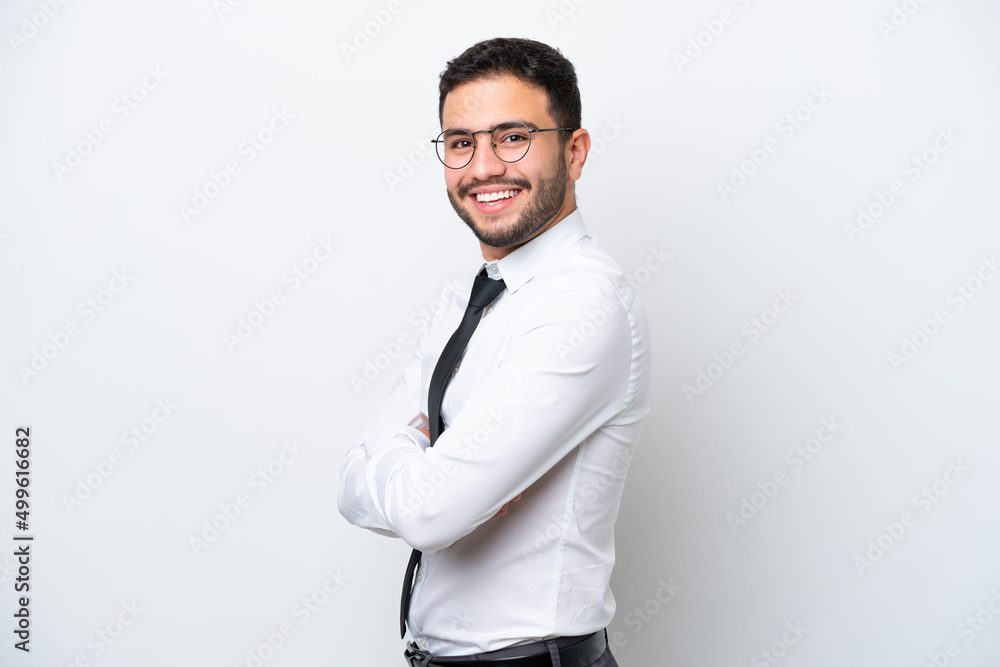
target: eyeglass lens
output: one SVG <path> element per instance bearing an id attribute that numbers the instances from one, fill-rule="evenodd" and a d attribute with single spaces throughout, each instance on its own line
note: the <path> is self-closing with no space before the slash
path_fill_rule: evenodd
<path id="1" fill-rule="evenodd" d="M 526 124 L 515 122 L 508 122 L 496 126 L 491 133 L 491 142 L 494 153 L 504 162 L 516 162 L 525 156 L 530 145 L 531 135 Z M 465 130 L 448 130 L 440 134 L 435 145 L 439 157 L 444 164 L 451 168 L 462 168 L 470 162 L 476 147 L 476 141 L 472 133 Z"/>

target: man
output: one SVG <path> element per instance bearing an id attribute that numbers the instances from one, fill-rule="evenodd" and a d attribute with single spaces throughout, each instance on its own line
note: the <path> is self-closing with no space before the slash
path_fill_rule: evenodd
<path id="1" fill-rule="evenodd" d="M 648 333 L 644 311 L 620 267 L 587 232 L 575 200 L 575 181 L 579 179 L 592 141 L 581 125 L 581 106 L 574 68 L 556 49 L 528 39 L 494 39 L 476 44 L 450 63 L 441 76 L 439 114 L 442 132 L 436 142 L 452 207 L 478 237 L 485 262 L 463 279 L 447 307 L 427 326 L 381 413 L 346 456 L 341 473 L 339 510 L 352 523 L 385 535 L 398 536 L 415 549 L 404 585 L 402 615 L 414 639 L 406 653 L 411 665 L 495 665 L 504 667 L 614 665 L 604 630 L 616 610 L 609 583 L 614 560 L 614 532 L 626 471 L 647 409 Z"/>

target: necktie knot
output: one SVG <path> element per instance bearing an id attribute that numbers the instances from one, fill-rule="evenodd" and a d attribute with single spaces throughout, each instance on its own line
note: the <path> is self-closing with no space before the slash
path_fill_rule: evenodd
<path id="1" fill-rule="evenodd" d="M 505 289 L 505 284 L 503 280 L 495 280 L 488 277 L 484 268 L 475 278 L 469 302 L 470 307 L 481 309 L 486 307 L 502 293 Z"/>

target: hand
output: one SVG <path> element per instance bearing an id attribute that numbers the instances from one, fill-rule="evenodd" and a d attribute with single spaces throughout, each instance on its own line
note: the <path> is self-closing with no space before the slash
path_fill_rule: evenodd
<path id="1" fill-rule="evenodd" d="M 426 415 L 420 413 L 417 417 L 412 420 L 409 425 L 424 434 L 430 440 L 430 434 L 428 429 L 429 425 L 429 421 Z"/>
<path id="2" fill-rule="evenodd" d="M 516 502 L 520 500 L 523 494 L 519 494 L 513 498 L 509 502 L 504 504 L 496 514 L 487 521 L 491 521 L 495 518 L 504 516 L 507 512 L 510 504 Z"/>

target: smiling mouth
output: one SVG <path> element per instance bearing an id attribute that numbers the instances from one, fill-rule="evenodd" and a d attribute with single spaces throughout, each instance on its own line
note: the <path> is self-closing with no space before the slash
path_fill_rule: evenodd
<path id="1" fill-rule="evenodd" d="M 474 195 L 477 202 L 484 203 L 490 203 L 507 199 L 511 199 L 517 196 L 522 191 L 519 189 L 513 189 L 511 190 L 507 190 L 488 193 L 479 193 Z"/>

